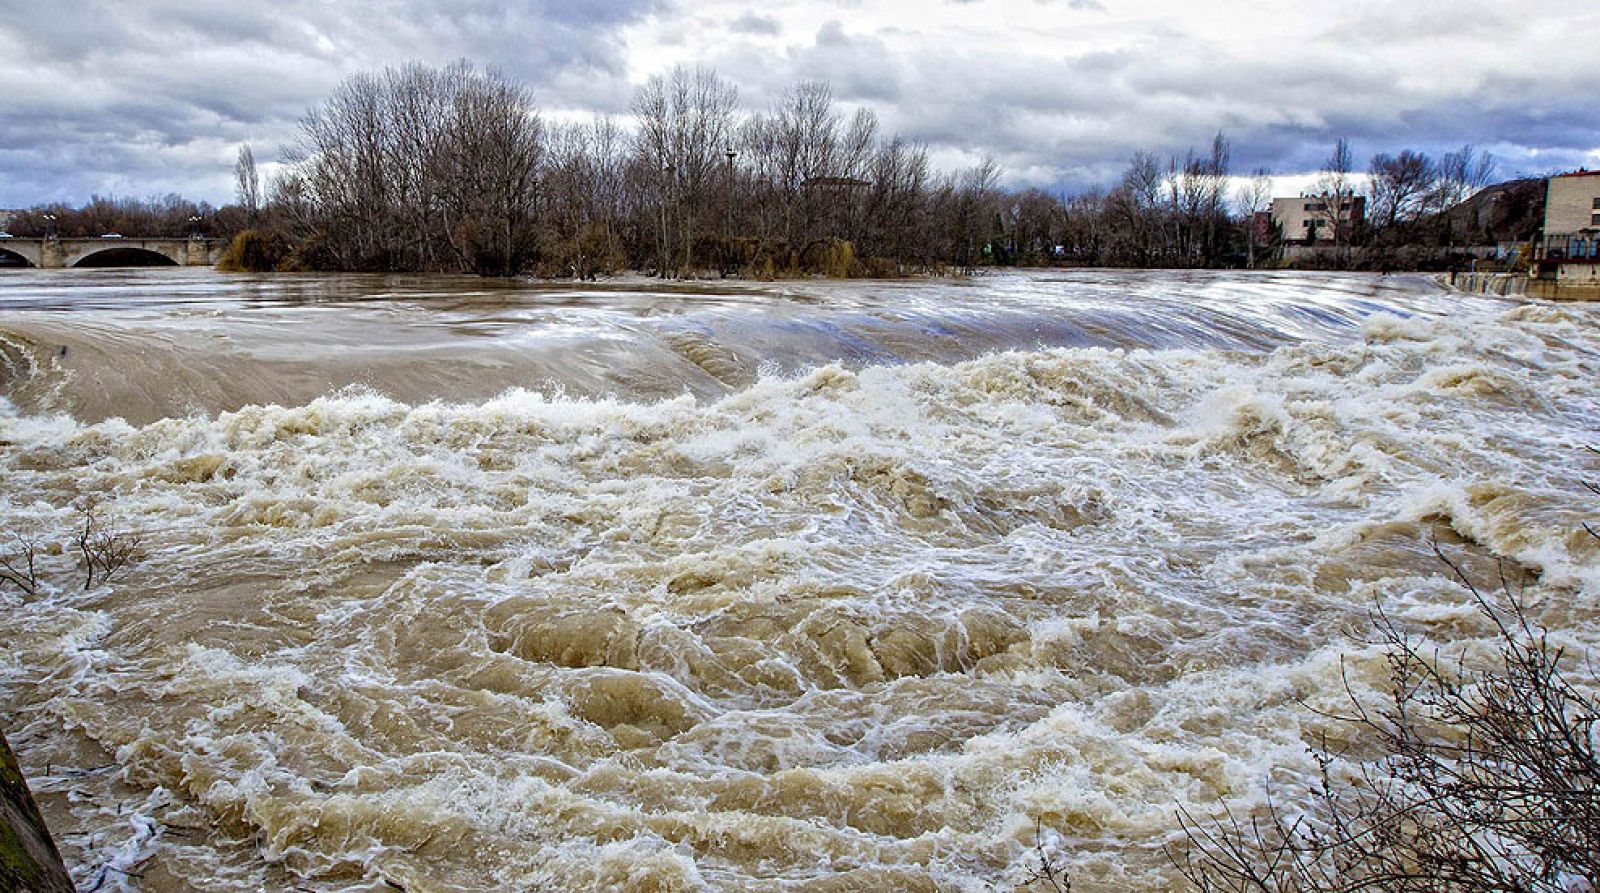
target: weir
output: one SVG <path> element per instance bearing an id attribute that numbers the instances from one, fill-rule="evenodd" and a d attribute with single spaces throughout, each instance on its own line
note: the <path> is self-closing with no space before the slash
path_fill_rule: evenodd
<path id="1" fill-rule="evenodd" d="M 86 266 L 123 266 L 146 265 L 211 266 L 218 261 L 226 247 L 226 240 L 195 236 L 184 238 L 100 237 L 78 238 L 49 237 L 35 238 L 10 237 L 0 240 L 0 257 L 9 254 L 22 259 L 28 266 L 45 269 L 59 269 Z M 97 260 L 111 262 L 97 264 Z"/>

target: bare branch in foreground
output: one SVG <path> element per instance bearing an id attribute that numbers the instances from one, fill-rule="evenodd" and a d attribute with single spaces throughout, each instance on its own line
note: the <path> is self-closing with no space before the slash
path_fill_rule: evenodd
<path id="1" fill-rule="evenodd" d="M 1554 893 L 1600 890 L 1600 763 L 1594 748 L 1599 705 L 1562 675 L 1563 650 L 1527 617 L 1521 590 L 1502 573 L 1498 594 L 1485 594 L 1435 542 L 1432 548 L 1495 628 L 1499 654 L 1487 666 L 1473 667 L 1465 656 L 1447 659 L 1409 635 L 1378 605 L 1370 615 L 1386 655 L 1388 694 L 1379 706 L 1355 704 L 1351 715 L 1338 718 L 1385 756 L 1362 764 L 1342 761 L 1323 744 L 1312 751 L 1321 768 L 1321 780 L 1296 809 L 1271 799 L 1261 815 L 1242 820 L 1224 805 L 1221 818 L 1201 819 L 1182 809 L 1178 814 L 1187 845 L 1168 854 L 1179 872 L 1202 891 L 1281 893 L 1323 891 L 1548 891 Z"/>
<path id="2" fill-rule="evenodd" d="M 36 565 L 37 547 L 35 543 L 16 534 L 12 534 L 16 544 L 16 555 L 0 555 L 0 584 L 7 583 L 17 586 L 25 595 L 33 595 L 38 589 L 38 573 Z"/>

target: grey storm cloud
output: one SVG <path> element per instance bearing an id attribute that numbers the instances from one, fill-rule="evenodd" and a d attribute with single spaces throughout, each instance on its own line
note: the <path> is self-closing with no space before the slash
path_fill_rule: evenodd
<path id="1" fill-rule="evenodd" d="M 735 33 L 777 36 L 782 33 L 782 25 L 774 17 L 753 13 L 745 13 L 733 21 L 730 27 Z"/>
<path id="2" fill-rule="evenodd" d="M 800 79 L 828 81 L 841 98 L 872 104 L 897 102 L 900 98 L 900 61 L 881 38 L 871 35 L 850 35 L 839 20 L 830 20 L 821 25 L 812 44 L 792 49 L 788 55 L 794 72 Z"/>
<path id="3" fill-rule="evenodd" d="M 805 0 L 779 5 L 726 0 L 525 0 L 521 2 L 409 0 L 284 0 L 270 4 L 213 4 L 164 0 L 59 0 L 51 5 L 0 1 L 0 208 L 107 194 L 146 196 L 175 191 L 218 202 L 230 198 L 230 167 L 239 143 L 250 142 L 267 163 L 295 138 L 298 118 L 351 74 L 414 60 L 437 64 L 465 58 L 523 81 L 552 112 L 626 114 L 633 89 L 643 78 L 676 64 L 709 66 L 737 84 L 748 109 L 765 108 L 797 80 L 828 80 L 845 113 L 863 105 L 878 112 L 885 129 L 928 144 L 939 163 L 963 164 L 991 155 L 1013 183 L 1069 189 L 1109 183 L 1135 150 L 1181 155 L 1222 129 L 1233 141 L 1235 170 L 1264 166 L 1286 174 L 1313 170 L 1339 136 L 1350 138 L 1359 157 L 1409 147 L 1437 153 L 1470 141 L 1501 156 L 1504 174 L 1600 164 L 1600 61 L 1580 36 L 1600 32 L 1600 10 L 1556 0 L 1458 0 L 1447 17 L 1422 4 L 1323 4 L 1314 12 L 1287 11 L 1275 0 L 959 0 L 936 5 L 906 0 Z"/>
<path id="4" fill-rule="evenodd" d="M 485 2 L 394 0 L 354 3 L 291 0 L 269 4 L 212 4 L 156 0 L 38 4 L 0 0 L 0 208 L 52 200 L 82 201 L 94 192 L 139 196 L 179 191 L 218 201 L 229 197 L 229 168 L 239 143 L 250 141 L 270 160 L 274 148 L 293 139 L 298 117 L 354 72 L 414 60 L 443 63 L 462 58 L 495 67 L 533 87 L 542 102 L 616 111 L 625 108 L 629 93 L 626 47 L 615 38 L 616 30 L 658 12 L 656 0 Z"/>

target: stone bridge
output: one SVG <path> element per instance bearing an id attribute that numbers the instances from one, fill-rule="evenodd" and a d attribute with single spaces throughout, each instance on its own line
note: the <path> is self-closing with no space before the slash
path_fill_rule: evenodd
<path id="1" fill-rule="evenodd" d="M 0 239 L 0 261 L 20 258 L 29 266 L 41 268 L 64 268 L 84 266 L 206 266 L 215 264 L 226 248 L 225 240 L 197 237 L 183 238 L 96 237 L 88 238 L 29 238 L 13 237 Z"/>

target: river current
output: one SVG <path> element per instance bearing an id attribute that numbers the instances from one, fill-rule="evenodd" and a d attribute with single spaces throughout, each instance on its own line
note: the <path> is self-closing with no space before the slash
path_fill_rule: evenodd
<path id="1" fill-rule="evenodd" d="M 1449 654 L 1489 654 L 1493 631 L 1432 551 L 1435 539 L 1474 576 L 1525 575 L 1530 614 L 1577 654 L 1600 645 L 1600 544 L 1581 527 L 1600 507 L 1582 483 L 1600 478 L 1600 308 L 1452 294 L 1425 278 L 1293 273 L 1016 273 L 953 281 L 551 285 L 428 277 L 247 277 L 192 270 L 0 272 L 0 557 L 37 545 L 37 591 L 0 583 L 0 715 L 79 883 L 105 890 L 987 891 L 1023 884 L 1042 853 L 1071 871 L 1075 891 L 1168 889 L 1176 878 L 1164 848 L 1182 841 L 1175 813 L 1247 812 L 1315 780 L 1311 743 L 1361 748 L 1329 713 L 1383 682 L 1368 616 L 1375 605 Z M 128 564 L 85 585 L 75 539 L 90 505 L 100 529 L 132 547 Z"/>

